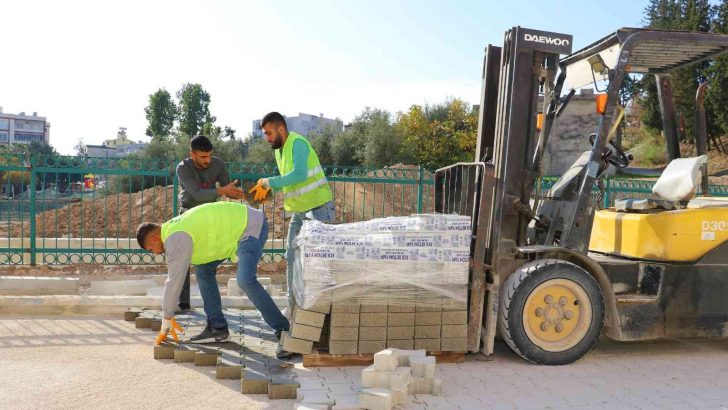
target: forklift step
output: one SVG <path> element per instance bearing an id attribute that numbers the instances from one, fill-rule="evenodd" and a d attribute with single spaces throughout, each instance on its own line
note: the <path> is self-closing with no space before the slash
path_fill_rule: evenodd
<path id="1" fill-rule="evenodd" d="M 636 304 L 657 303 L 659 298 L 655 295 L 629 294 L 624 294 L 622 295 L 616 295 L 617 303 L 632 304 Z"/>

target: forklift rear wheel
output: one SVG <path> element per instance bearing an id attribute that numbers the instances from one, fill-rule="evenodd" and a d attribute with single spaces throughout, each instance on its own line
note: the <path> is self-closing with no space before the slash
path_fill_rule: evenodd
<path id="1" fill-rule="evenodd" d="M 587 272 L 577 265 L 559 259 L 544 259 L 525 264 L 510 276 L 504 284 L 499 313 L 500 332 L 507 344 L 515 353 L 529 361 L 537 364 L 558 365 L 571 363 L 579 359 L 595 346 L 602 331 L 604 319 L 604 297 L 596 280 Z"/>

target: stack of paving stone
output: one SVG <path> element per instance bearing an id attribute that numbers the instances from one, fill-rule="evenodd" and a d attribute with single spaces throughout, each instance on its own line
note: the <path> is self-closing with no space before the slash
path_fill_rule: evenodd
<path id="1" fill-rule="evenodd" d="M 229 342 L 210 345 L 166 343 L 154 347 L 154 359 L 172 359 L 177 363 L 193 363 L 197 366 L 216 366 L 216 379 L 232 379 L 241 381 L 241 392 L 245 394 L 268 394 L 270 399 L 294 399 L 299 385 L 293 373 L 291 364 L 276 358 L 278 341 L 274 333 L 263 320 L 259 312 L 252 310 L 246 311 L 227 308 L 223 310 L 227 320 L 231 338 Z M 133 308 L 125 313 L 125 321 L 135 321 L 136 328 L 148 328 L 160 330 L 162 314 L 159 310 Z M 189 314 L 175 316 L 178 323 L 185 329 L 186 337 L 200 332 L 206 324 L 206 317 L 197 309 Z"/>
<path id="2" fill-rule="evenodd" d="M 371 354 L 387 348 L 464 352 L 467 347 L 467 298 L 469 271 L 469 250 L 471 234 L 470 218 L 454 215 L 414 215 L 410 217 L 394 217 L 341 225 L 328 225 L 315 221 L 306 221 L 297 240 L 293 287 L 298 310 L 314 311 L 320 314 L 317 323 L 322 323 L 327 313 L 330 324 L 314 335 L 299 353 L 309 352 L 316 342 L 323 342 L 323 334 L 328 330 L 328 350 L 330 354 Z M 294 330 L 298 324 L 307 324 L 294 318 Z"/>
<path id="3" fill-rule="evenodd" d="M 344 394 L 336 394 L 321 384 L 314 381 L 303 383 L 297 391 L 297 410 L 326 409 L 326 410 L 353 409 L 389 410 L 398 405 L 405 404 L 409 401 L 409 396 L 417 394 L 427 394 L 440 395 L 442 390 L 442 381 L 435 376 L 436 364 L 435 357 L 426 355 L 425 350 L 411 350 L 387 349 L 374 354 L 374 364 L 364 369 L 361 373 L 361 388 L 357 397 L 353 397 L 345 391 Z"/>

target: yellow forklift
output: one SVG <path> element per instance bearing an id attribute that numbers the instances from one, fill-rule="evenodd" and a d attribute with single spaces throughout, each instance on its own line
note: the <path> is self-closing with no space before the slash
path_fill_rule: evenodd
<path id="1" fill-rule="evenodd" d="M 680 158 L 674 131 L 674 113 L 669 87 L 669 72 L 728 52 L 728 35 L 675 31 L 623 28 L 572 54 L 572 36 L 515 27 L 506 32 L 503 47 L 489 45 L 485 51 L 476 162 L 455 164 L 438 170 L 435 175 L 435 211 L 470 215 L 473 222 L 472 258 L 469 299 L 468 351 L 492 354 L 495 337 L 499 335 L 515 353 L 532 363 L 554 365 L 573 363 L 594 347 L 602 334 L 619 342 L 666 338 L 721 337 L 728 335 L 728 201 L 708 196 L 705 156 L 706 146 L 704 117 L 698 118 L 697 158 Z M 670 153 L 676 160 L 670 163 L 654 187 L 655 198 L 618 199 L 612 208 L 598 210 L 604 190 L 602 181 L 610 167 L 627 168 L 631 159 L 612 139 L 624 111 L 619 105 L 619 91 L 626 74 L 656 75 L 660 90 L 660 104 Z M 562 94 L 566 83 L 582 85 L 607 81 L 606 93 L 598 97 L 596 105 L 601 116 L 593 134 L 586 136 L 592 145 L 547 192 L 540 191 L 543 153 L 553 125 L 565 108 L 575 89 Z M 700 86 L 698 113 L 702 113 L 702 94 L 706 87 Z M 703 197 L 694 196 L 700 186 Z"/>

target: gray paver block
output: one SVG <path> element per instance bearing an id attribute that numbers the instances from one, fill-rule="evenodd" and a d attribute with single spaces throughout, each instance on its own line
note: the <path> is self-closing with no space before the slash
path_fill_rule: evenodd
<path id="1" fill-rule="evenodd" d="M 358 350 L 358 341 L 354 340 L 350 341 L 340 341 L 331 340 L 329 343 L 329 353 L 333 355 L 346 354 L 357 354 Z"/>
<path id="2" fill-rule="evenodd" d="M 393 404 L 390 390 L 381 388 L 366 388 L 361 391 L 359 395 L 359 407 L 363 409 L 374 410 L 388 410 L 392 409 Z"/>
<path id="3" fill-rule="evenodd" d="M 331 314 L 338 313 L 360 313 L 360 305 L 355 303 L 333 302 L 331 306 Z"/>
<path id="4" fill-rule="evenodd" d="M 11 276 L 0 276 L 0 295 L 18 295 L 22 296 L 39 295 L 79 295 L 80 279 L 76 278 L 60 277 Z"/>
<path id="5" fill-rule="evenodd" d="M 274 400 L 285 399 L 296 399 L 296 391 L 299 386 L 297 382 L 291 380 L 290 382 L 282 383 L 269 383 L 267 388 L 268 392 L 268 398 Z"/>
<path id="6" fill-rule="evenodd" d="M 376 327 L 359 327 L 359 340 L 363 340 L 367 341 L 372 340 L 387 340 L 387 327 L 381 326 Z"/>
<path id="7" fill-rule="evenodd" d="M 217 366 L 217 361 L 218 355 L 215 353 L 206 352 L 200 351 L 195 352 L 194 362 L 195 366 Z"/>
<path id="8" fill-rule="evenodd" d="M 414 338 L 415 326 L 409 325 L 411 326 L 395 326 L 387 328 L 387 340 L 401 340 L 412 339 Z"/>
<path id="9" fill-rule="evenodd" d="M 440 339 L 441 335 L 441 325 L 427 325 L 425 326 L 415 326 L 415 336 L 414 334 L 415 339 Z"/>
<path id="10" fill-rule="evenodd" d="M 449 338 L 467 338 L 467 325 L 442 325 L 442 336 L 445 336 Z"/>
<path id="11" fill-rule="evenodd" d="M 336 327 L 332 326 L 330 329 L 330 334 L 329 341 L 354 341 L 359 340 L 359 327 Z"/>
<path id="12" fill-rule="evenodd" d="M 387 310 L 390 313 L 410 313 L 415 312 L 415 305 L 394 304 L 392 305 L 388 305 Z"/>
<path id="13" fill-rule="evenodd" d="M 308 326 L 302 324 L 294 323 L 291 328 L 290 335 L 295 338 L 307 340 L 317 342 L 321 339 L 322 329 L 319 327 Z"/>
<path id="14" fill-rule="evenodd" d="M 442 308 L 443 311 L 460 311 L 467 310 L 467 306 L 466 302 L 448 298 L 444 298 Z"/>
<path id="15" fill-rule="evenodd" d="M 386 311 L 381 313 L 360 313 L 360 327 L 387 326 L 387 315 Z"/>
<path id="16" fill-rule="evenodd" d="M 412 350 L 414 347 L 414 339 L 410 339 L 406 340 L 387 340 L 387 348 L 393 348 L 407 350 Z"/>
<path id="17" fill-rule="evenodd" d="M 268 394 L 268 387 L 270 380 L 268 376 L 261 372 L 250 369 L 244 369 L 241 374 L 241 390 L 243 394 Z"/>
<path id="18" fill-rule="evenodd" d="M 415 339 L 414 344 L 414 349 L 421 349 L 429 351 L 441 351 L 441 339 L 437 338 L 438 339 Z"/>
<path id="19" fill-rule="evenodd" d="M 322 313 L 310 311 L 298 308 L 296 308 L 293 313 L 295 323 L 303 324 L 305 325 L 322 328 L 324 324 L 325 317 L 326 315 Z"/>
<path id="20" fill-rule="evenodd" d="M 162 320 L 160 319 L 156 319 L 156 318 L 151 321 L 150 329 L 153 331 L 159 331 L 161 330 Z"/>
<path id="21" fill-rule="evenodd" d="M 300 339 L 292 337 L 288 332 L 283 332 L 281 336 L 281 343 L 283 350 L 290 352 L 298 353 L 303 354 L 310 354 L 313 348 L 313 342 L 308 340 Z"/>
<path id="22" fill-rule="evenodd" d="M 434 312 L 417 312 L 415 315 L 415 324 L 419 326 L 426 325 L 440 325 L 442 320 L 442 316 L 441 312 L 438 311 Z"/>
<path id="23" fill-rule="evenodd" d="M 385 349 L 386 347 L 386 341 L 384 340 L 375 341 L 363 340 L 359 340 L 358 351 L 359 354 L 373 354 Z"/>
<path id="24" fill-rule="evenodd" d="M 194 348 L 187 345 L 180 345 L 174 352 L 174 361 L 177 363 L 194 362 L 195 354 L 198 350 Z"/>
<path id="25" fill-rule="evenodd" d="M 135 318 L 135 327 L 140 329 L 143 328 L 149 328 L 151 327 L 153 318 L 149 316 L 139 316 Z"/>
<path id="26" fill-rule="evenodd" d="M 409 313 L 388 313 L 387 322 L 388 327 L 396 326 L 410 326 L 415 325 L 415 312 Z"/>
<path id="27" fill-rule="evenodd" d="M 442 324 L 448 325 L 467 324 L 468 315 L 466 311 L 442 311 Z"/>
<path id="28" fill-rule="evenodd" d="M 124 312 L 124 320 L 130 322 L 135 320 L 144 310 L 145 309 L 139 308 L 130 308 L 128 311 Z"/>
<path id="29" fill-rule="evenodd" d="M 334 327 L 340 326 L 342 327 L 359 326 L 359 313 L 340 313 L 333 312 L 331 315 L 331 326 Z"/>
<path id="30" fill-rule="evenodd" d="M 381 304 L 362 304 L 360 308 L 360 312 L 363 313 L 386 313 L 388 309 L 388 307 L 385 302 Z"/>
<path id="31" fill-rule="evenodd" d="M 163 343 L 158 346 L 154 345 L 154 359 L 174 359 L 174 351 L 178 346 L 175 344 L 167 343 Z"/>
<path id="32" fill-rule="evenodd" d="M 375 353 L 373 357 L 374 361 L 374 370 L 378 372 L 390 372 L 395 370 L 398 366 L 398 358 L 396 349 L 386 349 L 379 352 Z"/>
<path id="33" fill-rule="evenodd" d="M 331 311 L 331 302 L 329 301 L 325 301 L 319 300 L 312 306 L 306 309 L 310 311 L 326 314 L 329 314 Z"/>
<path id="34" fill-rule="evenodd" d="M 398 367 L 409 367 L 409 359 L 412 357 L 426 357 L 426 350 L 409 350 L 397 349 L 398 363 Z"/>
<path id="35" fill-rule="evenodd" d="M 420 377 L 429 380 L 433 379 L 435 375 L 436 362 L 436 358 L 434 356 L 420 357 L 415 356 L 410 358 L 409 362 L 412 374 L 412 376 L 416 377 Z"/>
<path id="36" fill-rule="evenodd" d="M 467 338 L 441 338 L 441 350 L 446 351 L 463 352 L 467 351 Z"/>

